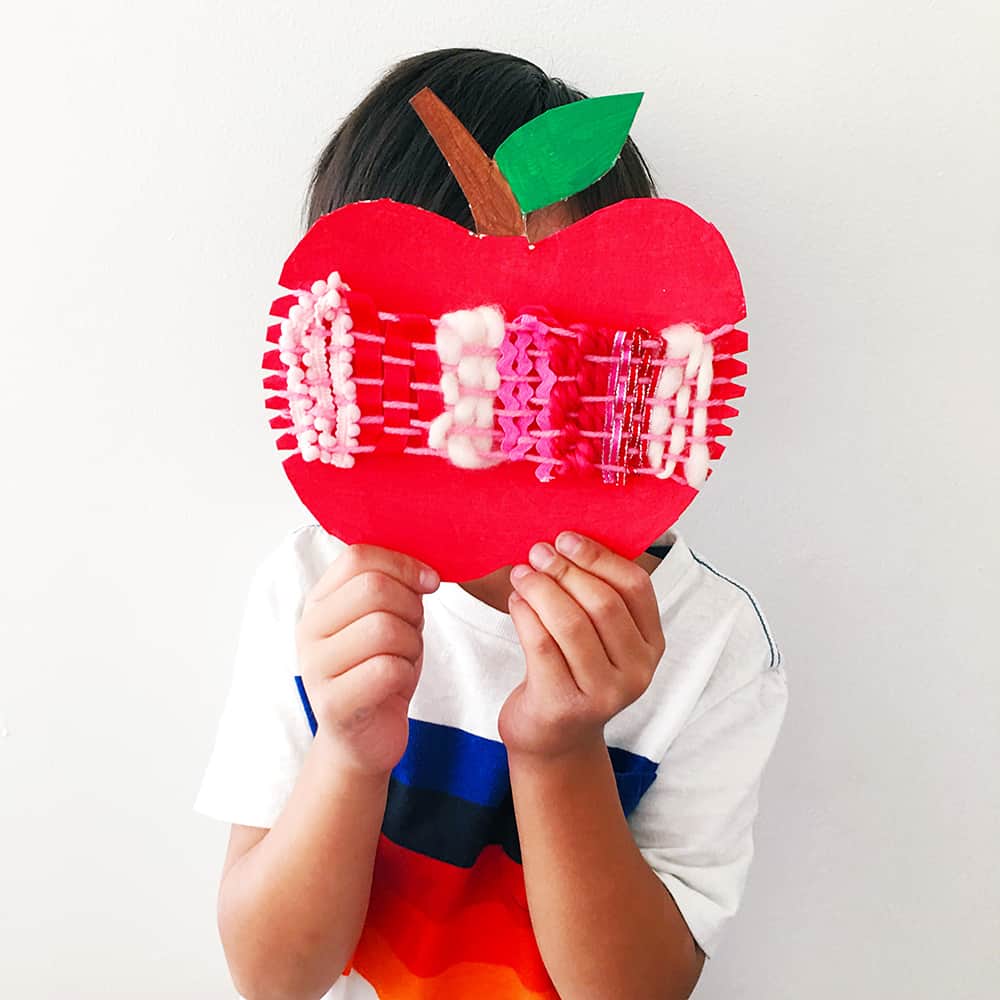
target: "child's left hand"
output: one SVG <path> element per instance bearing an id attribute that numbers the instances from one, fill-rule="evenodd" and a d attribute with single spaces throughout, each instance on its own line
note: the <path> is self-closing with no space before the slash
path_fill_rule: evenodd
<path id="1" fill-rule="evenodd" d="M 508 606 L 526 657 L 526 678 L 510 693 L 498 717 L 498 731 L 509 753 L 552 758 L 602 740 L 605 724 L 644 693 L 666 648 L 655 593 L 648 573 L 637 564 L 614 553 L 594 541 L 566 531 L 556 539 L 556 550 L 544 543 L 535 544 L 528 556 L 532 566 L 515 566 L 510 573 L 514 591 Z"/>

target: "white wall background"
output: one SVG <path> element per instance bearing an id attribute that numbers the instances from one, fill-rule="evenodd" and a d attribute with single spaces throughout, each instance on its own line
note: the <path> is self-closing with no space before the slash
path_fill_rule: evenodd
<path id="1" fill-rule="evenodd" d="M 595 94 L 645 89 L 634 136 L 654 166 L 663 194 L 684 201 L 721 227 L 742 270 L 749 306 L 751 385 L 727 460 L 683 524 L 690 543 L 756 590 L 782 645 L 791 680 L 792 707 L 764 789 L 757 854 L 744 909 L 701 981 L 701 1000 L 987 999 L 1000 993 L 998 896 L 1000 665 L 996 642 L 998 537 L 998 138 L 1000 7 L 991 2 L 670 3 L 557 2 L 456 3 L 92 2 L 27 4 L 6 19 L 0 62 L 5 109 L 2 201 L 4 324 L 0 383 L 4 430 L 0 695 L 0 996 L 22 999 L 232 996 L 214 925 L 214 893 L 226 830 L 190 812 L 226 688 L 244 590 L 255 561 L 304 516 L 281 472 L 262 410 L 257 368 L 265 314 L 280 263 L 299 235 L 299 208 L 311 163 L 331 130 L 393 59 L 430 47 L 474 45 L 520 53 Z"/>

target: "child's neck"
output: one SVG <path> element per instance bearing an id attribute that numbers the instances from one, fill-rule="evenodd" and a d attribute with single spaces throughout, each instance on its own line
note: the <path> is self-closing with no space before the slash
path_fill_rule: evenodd
<path id="1" fill-rule="evenodd" d="M 509 597 L 513 589 L 509 579 L 511 566 L 504 566 L 480 578 L 458 584 L 469 594 L 497 610 L 507 612 Z M 643 552 L 634 561 L 650 574 L 662 560 L 647 552 Z"/>

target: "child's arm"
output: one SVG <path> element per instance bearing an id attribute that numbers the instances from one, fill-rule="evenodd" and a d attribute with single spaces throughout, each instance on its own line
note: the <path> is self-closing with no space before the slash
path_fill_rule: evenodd
<path id="1" fill-rule="evenodd" d="M 542 958 L 560 996 L 568 1000 L 625 997 L 635 1000 L 685 1000 L 695 986 L 706 956 L 712 956 L 721 928 L 737 909 L 753 851 L 752 833 L 762 772 L 781 726 L 787 699 L 785 678 L 758 607 L 743 593 L 710 624 L 714 663 L 708 694 L 672 741 L 654 779 L 626 820 L 603 730 L 608 721 L 643 695 L 663 665 L 665 646 L 660 613 L 649 578 L 629 562 L 590 540 L 573 541 L 564 535 L 556 540 L 560 555 L 536 547 L 529 558 L 537 572 L 515 567 L 511 577 L 519 597 L 509 606 L 526 656 L 526 677 L 503 705 L 497 725 L 507 749 L 529 911 Z"/>
<path id="2" fill-rule="evenodd" d="M 319 731 L 283 813 L 270 830 L 233 825 L 219 893 L 218 918 L 220 934 L 234 983 L 247 1000 L 302 1000 L 322 996 L 342 973 L 357 943 L 368 906 L 376 846 L 386 803 L 388 775 L 363 775 L 344 769 Z"/>
<path id="3" fill-rule="evenodd" d="M 297 999 L 322 996 L 341 974 L 358 941 L 368 906 L 376 847 L 384 813 L 390 772 L 405 751 L 408 735 L 408 707 L 422 667 L 422 595 L 437 587 L 436 576 L 413 559 L 375 547 L 353 546 L 343 553 L 309 593 L 296 632 L 299 666 L 319 726 L 289 799 L 270 830 L 234 825 L 219 891 L 219 931 L 235 985 L 248 1000 Z"/>
<path id="4" fill-rule="evenodd" d="M 566 532 L 557 539 L 558 553 L 547 544 L 531 550 L 532 566 L 514 567 L 510 611 L 526 656 L 526 678 L 504 705 L 497 725 L 507 750 L 529 911 L 541 955 L 559 995 L 567 1000 L 593 1000 L 614 995 L 639 1000 L 686 1000 L 696 985 L 704 959 L 675 903 L 639 852 L 623 811 L 604 734 L 605 723 L 644 693 L 665 650 L 657 601 L 648 574 L 639 566 L 582 537 Z"/>
<path id="5" fill-rule="evenodd" d="M 687 1000 L 698 981 L 704 960 L 674 900 L 640 854 L 624 816 L 606 744 L 601 739 L 566 756 L 543 761 L 511 754 L 510 771 L 531 921 L 546 968 L 564 1000 L 595 1000 L 612 996 L 640 1000 Z"/>

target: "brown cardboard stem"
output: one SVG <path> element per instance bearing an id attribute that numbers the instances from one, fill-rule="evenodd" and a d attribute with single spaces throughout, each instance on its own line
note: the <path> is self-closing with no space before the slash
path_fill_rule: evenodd
<path id="1" fill-rule="evenodd" d="M 468 200 L 478 235 L 522 236 L 526 234 L 524 217 L 509 185 L 497 166 L 485 153 L 465 127 L 430 88 L 425 87 L 410 100 L 411 105 L 419 116 L 445 158 L 460 187 Z"/>

